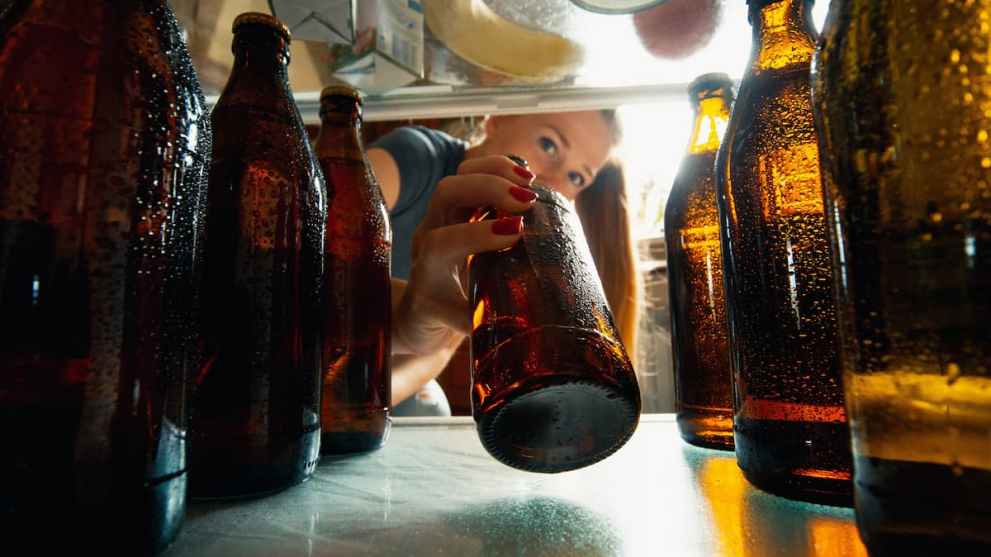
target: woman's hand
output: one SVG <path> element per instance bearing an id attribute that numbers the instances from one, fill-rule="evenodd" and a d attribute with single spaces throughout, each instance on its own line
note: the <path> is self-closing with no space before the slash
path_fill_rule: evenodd
<path id="1" fill-rule="evenodd" d="M 523 225 L 520 213 L 528 209 L 536 199 L 536 195 L 525 187 L 533 181 L 533 173 L 504 156 L 485 156 L 466 160 L 459 166 L 457 174 L 445 178 L 438 183 L 425 216 L 414 233 L 410 279 L 395 304 L 393 319 L 393 354 L 429 354 L 439 349 L 451 347 L 459 339 L 470 332 L 470 310 L 462 277 L 467 255 L 509 248 L 520 239 Z M 480 207 L 493 207 L 507 216 L 494 220 L 468 223 L 470 216 Z"/>

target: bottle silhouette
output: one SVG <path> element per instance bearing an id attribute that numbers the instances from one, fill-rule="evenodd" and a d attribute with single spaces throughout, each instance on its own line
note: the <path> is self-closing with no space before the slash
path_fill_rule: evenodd
<path id="1" fill-rule="evenodd" d="M 727 132 L 717 158 L 717 202 L 720 218 L 731 366 L 734 377 L 734 440 L 738 463 L 749 481 L 763 490 L 787 497 L 837 505 L 851 505 L 851 462 L 848 429 L 838 362 L 830 259 L 810 92 L 810 66 L 816 36 L 810 16 L 811 0 L 749 0 L 749 12 L 754 41 L 750 63 L 744 75 Z"/>
<path id="2" fill-rule="evenodd" d="M 915 0 L 852 0 L 832 4 L 815 66 L 814 88 L 836 291 L 843 375 L 853 443 L 856 516 L 861 535 L 872 555 L 978 555 L 991 554 L 991 414 L 991 330 L 986 323 L 991 311 L 991 195 L 989 185 L 991 116 L 985 103 L 990 82 L 985 67 L 989 38 L 986 5 L 964 2 L 947 4 L 934 11 L 932 3 Z"/>
<path id="3" fill-rule="evenodd" d="M 131 555 L 156 553 L 174 540 L 184 517 L 186 492 L 187 375 L 195 371 L 195 290 L 211 134 L 203 97 L 177 22 L 165 1 L 19 0 L 0 8 L 0 400 L 0 432 L 4 439 L 4 455 L 0 462 L 0 513 L 6 547 L 38 547 L 44 552 L 115 550 Z"/>
<path id="4" fill-rule="evenodd" d="M 319 387 L 321 370 L 319 312 L 325 214 L 324 183 L 287 81 L 289 31 L 280 21 L 266 14 L 248 13 L 238 16 L 233 24 L 235 61 L 232 73 L 211 116 L 215 136 L 210 174 L 203 290 L 204 309 L 203 332 L 205 359 L 196 378 L 192 430 L 190 491 L 194 498 L 238 497 L 275 491 L 298 483 L 311 476 L 319 456 Z"/>
<path id="5" fill-rule="evenodd" d="M 583 467 L 609 456 L 627 441 L 637 426 L 640 409 L 640 394 L 633 368 L 614 324 L 578 216 L 564 197 L 550 189 L 534 186 L 539 199 L 524 215 L 523 237 L 514 247 L 500 252 L 476 254 L 469 261 L 469 299 L 473 312 L 473 330 L 470 340 L 473 414 L 482 444 L 493 457 L 510 466 L 536 472 L 559 472 Z M 488 218 L 491 212 L 481 212 L 476 218 Z"/>
<path id="6" fill-rule="evenodd" d="M 325 248 L 323 374 L 321 409 L 321 454 L 337 454 L 367 451 L 382 447 L 392 425 L 389 414 L 391 389 L 390 356 L 391 293 L 390 272 L 391 236 L 388 216 L 380 189 L 365 155 L 360 134 L 362 101 L 357 91 L 347 86 L 329 86 L 321 94 L 321 129 L 316 144 L 317 156 L 326 180 L 328 212 Z"/>
<path id="7" fill-rule="evenodd" d="M 728 122 L 733 98 L 733 83 L 726 74 L 705 74 L 694 80 L 689 89 L 689 95 L 696 115 L 687 153 L 680 166 L 664 212 L 673 354 L 677 418 L 682 437 L 689 443 L 712 448 L 733 450 L 732 378 L 729 366 L 718 217 L 715 196 L 715 158 Z"/>

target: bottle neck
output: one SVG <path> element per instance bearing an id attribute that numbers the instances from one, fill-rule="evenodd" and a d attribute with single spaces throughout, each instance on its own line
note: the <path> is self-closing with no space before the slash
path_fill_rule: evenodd
<path id="1" fill-rule="evenodd" d="M 688 150 L 689 154 L 700 154 L 714 152 L 718 150 L 727 127 L 730 116 L 729 104 L 724 96 L 716 94 L 702 98 L 695 107 L 695 119 L 692 134 L 690 138 Z"/>
<path id="2" fill-rule="evenodd" d="M 817 35 L 811 16 L 812 0 L 750 0 L 749 17 L 752 28 L 753 50 L 751 69 L 755 71 L 774 70 L 810 64 L 814 53 Z"/>
<path id="3" fill-rule="evenodd" d="M 284 84 L 288 88 L 288 78 L 287 67 L 289 63 L 289 56 L 288 43 L 284 38 L 273 32 L 262 29 L 240 29 L 235 36 L 232 47 L 234 55 L 234 61 L 231 76 L 250 75 L 255 79 L 270 80 L 274 83 Z"/>
<path id="4" fill-rule="evenodd" d="M 317 156 L 321 158 L 328 157 L 352 160 L 364 160 L 364 155 L 361 134 L 361 128 L 362 122 L 360 105 L 353 99 L 335 97 L 331 99 L 324 99 L 321 104 L 321 126 L 316 145 Z"/>

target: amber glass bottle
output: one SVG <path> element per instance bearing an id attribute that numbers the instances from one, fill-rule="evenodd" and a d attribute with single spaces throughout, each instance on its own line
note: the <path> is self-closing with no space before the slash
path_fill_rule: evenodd
<path id="1" fill-rule="evenodd" d="M 991 555 L 991 334 L 991 123 L 991 78 L 987 70 L 990 35 L 987 2 L 932 3 L 921 0 L 848 0 L 832 3 L 816 65 L 814 89 L 823 160 L 826 207 L 833 250 L 843 373 L 853 441 L 856 512 L 861 535 L 872 555 Z"/>
<path id="2" fill-rule="evenodd" d="M 298 483 L 311 476 L 319 456 L 319 387 L 321 370 L 319 313 L 326 211 L 324 182 L 289 88 L 287 76 L 289 32 L 281 22 L 266 14 L 246 13 L 234 20 L 234 69 L 211 116 L 215 135 L 209 185 L 209 201 L 203 294 L 204 310 L 203 342 L 206 356 L 196 379 L 192 430 L 190 490 L 193 497 L 235 497 L 275 491 Z"/>
<path id="3" fill-rule="evenodd" d="M 538 200 L 524 215 L 523 237 L 514 247 L 500 252 L 476 254 L 469 262 L 469 298 L 473 312 L 473 331 L 470 339 L 473 413 L 483 446 L 497 459 L 511 466 L 537 472 L 561 472 L 592 464 L 612 454 L 630 438 L 638 423 L 641 399 L 635 373 L 615 326 L 576 212 L 564 197 L 549 189 L 534 185 Z"/>
<path id="4" fill-rule="evenodd" d="M 672 329 L 677 418 L 682 437 L 689 443 L 712 448 L 733 450 L 732 379 L 729 364 L 718 218 L 715 197 L 714 162 L 729 119 L 733 96 L 733 83 L 726 74 L 707 74 L 697 78 L 689 87 L 689 96 L 695 112 L 695 119 L 686 156 L 682 161 L 664 212 L 664 226 L 667 248 L 667 266 Z"/>
<path id="5" fill-rule="evenodd" d="M 392 423 L 389 415 L 391 386 L 390 361 L 391 290 L 390 279 L 391 231 L 382 194 L 364 153 L 361 137 L 361 99 L 357 91 L 347 86 L 329 86 L 322 91 L 320 115 L 322 123 L 316 146 L 317 155 L 327 183 L 328 217 L 326 231 L 323 303 L 324 326 L 321 416 L 321 454 L 335 454 L 367 451 L 382 447 Z"/>
<path id="6" fill-rule="evenodd" d="M 744 75 L 726 136 L 717 158 L 717 201 L 720 217 L 731 363 L 734 379 L 734 440 L 739 465 L 749 481 L 764 490 L 788 497 L 833 504 L 851 505 L 851 462 L 848 431 L 838 360 L 831 268 L 810 92 L 810 67 L 816 36 L 810 16 L 812 0 L 749 0 L 754 43 L 750 63 Z"/>
<path id="7" fill-rule="evenodd" d="M 35 547 L 58 554 L 110 549 L 133 556 L 158 551 L 174 539 L 184 516 L 186 487 L 186 378 L 194 369 L 194 292 L 210 144 L 210 129 L 203 97 L 176 19 L 164 1 L 18 1 L 0 7 L 0 435 L 4 439 L 0 466 L 0 515 L 6 548 Z"/>

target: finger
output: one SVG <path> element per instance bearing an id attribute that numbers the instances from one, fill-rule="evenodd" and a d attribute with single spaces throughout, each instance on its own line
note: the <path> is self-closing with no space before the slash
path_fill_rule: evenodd
<path id="1" fill-rule="evenodd" d="M 428 228 L 434 228 L 450 224 L 455 221 L 455 216 L 466 209 L 471 210 L 482 207 L 492 207 L 510 213 L 517 213 L 527 210 L 536 200 L 536 193 L 499 176 L 488 174 L 451 175 L 440 181 L 432 197 L 422 224 Z M 457 221 L 465 220 L 459 217 Z"/>
<path id="2" fill-rule="evenodd" d="M 522 216 L 512 216 L 494 220 L 450 225 L 423 232 L 416 237 L 413 248 L 415 261 L 419 264 L 430 265 L 454 265 L 462 263 L 466 257 L 472 254 L 495 251 L 511 247 L 522 237 L 523 221 Z"/>
<path id="3" fill-rule="evenodd" d="M 534 175 L 525 165 L 521 165 L 515 162 L 507 156 L 497 155 L 470 158 L 464 161 L 458 167 L 457 174 L 490 174 L 500 176 L 521 186 L 530 186 L 534 179 Z"/>

